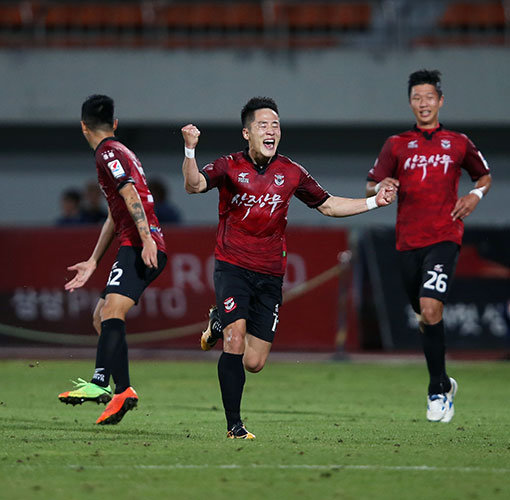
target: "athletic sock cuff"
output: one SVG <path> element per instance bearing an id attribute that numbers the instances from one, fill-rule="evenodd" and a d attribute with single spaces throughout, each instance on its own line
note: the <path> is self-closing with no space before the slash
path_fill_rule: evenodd
<path id="1" fill-rule="evenodd" d="M 224 352 L 221 355 L 228 359 L 235 360 L 237 359 L 242 360 L 244 354 L 236 354 Z"/>
<path id="2" fill-rule="evenodd" d="M 444 334 L 444 325 L 443 320 L 442 320 L 437 323 L 432 325 L 431 325 L 423 323 L 423 328 L 425 336 L 426 335 L 434 336 Z"/>
<path id="3" fill-rule="evenodd" d="M 117 318 L 113 318 L 102 321 L 101 324 L 102 330 L 103 328 L 107 328 L 116 329 L 125 328 L 125 321 L 121 319 Z"/>

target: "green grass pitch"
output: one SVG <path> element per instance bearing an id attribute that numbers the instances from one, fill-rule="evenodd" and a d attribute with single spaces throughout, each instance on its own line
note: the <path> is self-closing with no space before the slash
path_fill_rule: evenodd
<path id="1" fill-rule="evenodd" d="M 425 420 L 426 372 L 424 363 L 318 363 L 276 362 L 270 360 L 261 374 L 248 374 L 242 411 L 247 428 L 258 436 L 255 441 L 227 440 L 214 362 L 188 362 L 136 361 L 131 363 L 131 380 L 141 399 L 138 408 L 128 413 L 118 426 L 96 426 L 94 422 L 105 406 L 89 403 L 74 407 L 60 403 L 56 394 L 70 388 L 69 378 L 90 378 L 94 361 L 0 361 L 0 498 L 5 499 L 96 499 L 100 498 L 139 499 L 365 499 L 510 499 L 510 363 L 449 363 L 449 371 L 459 382 L 455 416 L 450 424 L 430 423 Z"/>

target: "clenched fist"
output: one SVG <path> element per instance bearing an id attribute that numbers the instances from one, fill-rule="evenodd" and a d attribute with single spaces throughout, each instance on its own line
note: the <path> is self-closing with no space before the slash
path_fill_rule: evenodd
<path id="1" fill-rule="evenodd" d="M 200 134 L 200 130 L 192 124 L 188 124 L 181 129 L 185 144 L 185 147 L 189 149 L 194 149 L 198 143 L 199 138 Z"/>

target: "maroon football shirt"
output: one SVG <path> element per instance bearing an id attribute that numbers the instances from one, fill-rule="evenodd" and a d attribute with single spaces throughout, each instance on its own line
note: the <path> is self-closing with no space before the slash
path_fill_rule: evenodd
<path id="1" fill-rule="evenodd" d="M 124 200 L 118 191 L 127 183 L 134 183 L 142 202 L 152 236 L 159 250 L 165 251 L 165 244 L 159 222 L 154 212 L 154 203 L 153 198 L 148 188 L 142 165 L 134 153 L 113 137 L 103 139 L 95 151 L 96 164 L 99 184 L 106 198 L 115 226 L 115 231 L 121 246 L 133 246 L 142 247 L 143 245 L 136 226 L 127 208 Z"/>
<path id="2" fill-rule="evenodd" d="M 443 241 L 451 241 L 461 245 L 464 227 L 460 219 L 453 221 L 451 213 L 458 199 L 457 191 L 462 168 L 466 170 L 474 182 L 489 172 L 489 167 L 482 155 L 466 135 L 444 129 L 440 126 L 432 131 L 421 130 L 415 126 L 412 130 L 388 138 L 384 145 L 374 166 L 369 172 L 367 179 L 378 183 L 388 176 L 399 180 L 397 220 L 396 225 L 396 248 L 402 251 L 425 247 Z"/>
<path id="3" fill-rule="evenodd" d="M 285 273 L 286 257 L 285 229 L 287 224 L 287 214 L 290 201 L 294 195 L 311 208 L 317 208 L 330 196 L 303 167 L 284 156 L 276 154 L 263 169 L 255 166 L 245 151 L 222 157 L 204 167 L 202 171 L 207 181 L 207 190 L 217 187 L 219 191 L 219 220 L 215 253 L 216 258 L 247 269 L 262 273 L 281 276 Z"/>

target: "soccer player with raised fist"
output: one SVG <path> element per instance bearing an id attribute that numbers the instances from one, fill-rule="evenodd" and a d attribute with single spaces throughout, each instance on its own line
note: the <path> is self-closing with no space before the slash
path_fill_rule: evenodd
<path id="1" fill-rule="evenodd" d="M 209 324 L 201 339 L 202 349 L 207 350 L 223 337 L 223 350 L 218 363 L 218 375 L 227 423 L 227 437 L 234 439 L 254 439 L 254 435 L 246 429 L 241 419 L 241 401 L 245 379 L 245 369 L 255 374 L 263 369 L 276 333 L 279 310 L 282 300 L 282 285 L 286 264 L 285 230 L 289 203 L 294 196 L 311 208 L 327 216 L 342 217 L 353 215 L 390 204 L 395 198 L 395 187 L 389 184 L 371 198 L 352 199 L 333 196 L 326 192 L 304 168 L 278 152 L 281 135 L 279 112 L 273 98 L 256 97 L 249 100 L 241 112 L 242 134 L 247 143 L 246 150 L 221 157 L 199 171 L 195 157 L 200 131 L 195 125 L 189 124 L 182 128 L 185 150 L 183 173 L 186 191 L 190 193 L 203 193 L 217 187 L 219 194 L 219 220 L 215 253 L 216 261 L 214 275 L 216 306 L 211 309 Z"/>
<path id="2" fill-rule="evenodd" d="M 439 121 L 439 111 L 444 103 L 439 70 L 421 70 L 410 74 L 408 82 L 408 98 L 416 123 L 412 129 L 388 138 L 367 178 L 366 194 L 369 198 L 390 185 L 399 192 L 396 226 L 396 244 L 405 288 L 410 302 L 418 318 L 424 353 L 430 378 L 427 399 L 427 420 L 448 423 L 454 415 L 454 399 L 457 389 L 457 381 L 447 375 L 445 359 L 445 334 L 443 322 L 443 307 L 451 286 L 464 230 L 463 219 L 469 215 L 487 193 L 491 184 L 489 168 L 482 155 L 466 135 L 445 129 Z M 470 192 L 459 198 L 457 192 L 462 169 L 466 170 L 475 184 Z"/>

